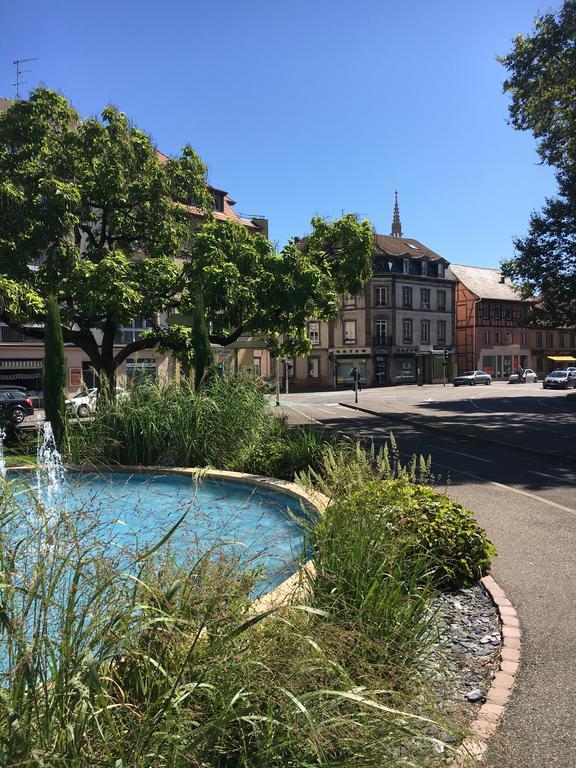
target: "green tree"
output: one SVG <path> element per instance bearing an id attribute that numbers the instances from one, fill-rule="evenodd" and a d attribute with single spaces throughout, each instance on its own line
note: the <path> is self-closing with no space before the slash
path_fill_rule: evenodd
<path id="1" fill-rule="evenodd" d="M 44 344 L 44 365 L 43 388 L 45 417 L 52 427 L 56 445 L 61 448 L 65 435 L 65 398 L 66 376 L 66 363 L 61 322 L 58 304 L 54 297 L 50 296 L 47 300 Z"/>
<path id="2" fill-rule="evenodd" d="M 503 88 L 512 98 L 510 109 L 511 123 L 517 130 L 530 130 L 538 141 L 538 151 L 542 161 L 554 167 L 558 184 L 558 197 L 547 199 L 542 211 L 531 214 L 528 236 L 514 240 L 517 256 L 503 264 L 504 271 L 519 284 L 525 296 L 540 296 L 534 319 L 556 326 L 576 326 L 576 46 L 576 0 L 566 0 L 558 13 L 547 12 L 536 19 L 534 34 L 516 37 L 512 52 L 500 59 L 509 72 Z"/>
<path id="3" fill-rule="evenodd" d="M 192 336 L 194 375 L 195 387 L 198 389 L 214 364 L 214 357 L 209 337 L 206 321 L 204 303 L 201 295 L 199 295 L 196 300 L 193 313 Z"/>
<path id="4" fill-rule="evenodd" d="M 240 222 L 216 222 L 212 215 L 212 194 L 205 181 L 206 167 L 189 145 L 174 159 L 159 154 L 148 137 L 115 108 L 107 107 L 100 118 L 81 119 L 64 97 L 46 89 L 36 89 L 27 101 L 16 101 L 0 118 L 0 318 L 14 329 L 23 330 L 31 336 L 43 339 L 46 296 L 56 295 L 60 308 L 64 341 L 82 348 L 96 371 L 113 382 L 118 365 L 137 351 L 158 347 L 189 359 L 193 343 L 189 322 L 162 328 L 159 324 L 136 340 L 121 347 L 113 345 L 120 329 L 136 317 L 155 319 L 166 313 L 186 315 L 193 311 L 198 294 L 202 295 L 211 342 L 227 345 L 244 333 L 262 333 L 282 342 L 287 351 L 307 351 L 304 320 L 309 316 L 330 317 L 336 312 L 338 293 L 358 291 L 370 275 L 372 255 L 372 226 L 349 215 L 333 223 L 314 218 L 311 235 L 302 242 L 290 242 L 279 254 L 262 235 L 253 235 Z"/>

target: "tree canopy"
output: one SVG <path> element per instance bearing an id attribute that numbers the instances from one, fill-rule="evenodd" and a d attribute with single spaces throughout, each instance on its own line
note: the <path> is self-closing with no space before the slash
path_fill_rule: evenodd
<path id="1" fill-rule="evenodd" d="M 535 317 L 546 324 L 563 327 L 576 325 L 576 0 L 566 0 L 558 13 L 546 13 L 536 18 L 534 34 L 516 37 L 512 52 L 500 59 L 509 72 L 503 88 L 512 98 L 510 109 L 511 123 L 517 130 L 530 130 L 538 141 L 538 151 L 542 161 L 554 167 L 558 184 L 558 197 L 547 199 L 542 211 L 531 214 L 528 236 L 514 240 L 518 255 L 503 265 L 504 271 L 520 284 L 524 295 L 539 296 Z"/>
<path id="2" fill-rule="evenodd" d="M 131 124 L 125 115 L 114 107 L 105 107 L 100 118 L 82 119 L 63 96 L 40 87 L 25 101 L 15 101 L 0 119 L 0 320 L 36 338 L 43 338 L 47 296 L 55 295 L 60 308 L 64 340 L 83 349 L 96 370 L 112 377 L 119 364 L 139 350 L 158 347 L 189 356 L 193 345 L 191 329 L 179 324 L 164 328 L 158 321 L 159 315 L 192 313 L 201 300 L 212 342 L 227 345 L 246 333 L 262 333 L 281 343 L 286 353 L 304 353 L 309 347 L 304 324 L 307 317 L 329 318 L 335 314 L 340 293 L 356 293 L 371 275 L 373 235 L 371 225 L 350 214 L 333 223 L 314 218 L 310 235 L 301 242 L 292 241 L 279 253 L 263 235 L 252 233 L 239 221 L 217 221 L 212 214 L 213 202 L 203 162 L 190 146 L 185 146 L 178 157 L 168 158 L 157 152 L 149 136 Z M 156 326 L 127 345 L 114 344 L 120 329 L 136 317 L 151 319 Z"/>

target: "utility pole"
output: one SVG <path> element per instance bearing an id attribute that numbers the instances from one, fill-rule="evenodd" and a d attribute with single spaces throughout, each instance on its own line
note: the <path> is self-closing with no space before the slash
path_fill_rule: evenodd
<path id="1" fill-rule="evenodd" d="M 38 60 L 38 57 L 32 57 L 34 58 L 18 59 L 12 61 L 16 68 L 16 80 L 12 84 L 16 89 L 16 100 L 20 99 L 20 86 L 28 82 L 21 80 L 21 76 L 26 73 L 30 72 L 32 70 L 25 70 L 21 69 L 21 65 L 25 63 L 33 61 Z"/>
<path id="2" fill-rule="evenodd" d="M 280 361 L 278 357 L 276 357 L 276 406 L 280 406 Z"/>

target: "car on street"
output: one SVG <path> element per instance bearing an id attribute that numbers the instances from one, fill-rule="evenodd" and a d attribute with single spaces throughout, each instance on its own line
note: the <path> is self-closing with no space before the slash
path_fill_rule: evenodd
<path id="1" fill-rule="evenodd" d="M 65 401 L 67 411 L 72 415 L 81 418 L 89 416 L 91 412 L 95 407 L 98 389 L 96 387 L 80 392 Z"/>
<path id="2" fill-rule="evenodd" d="M 472 386 L 479 384 L 489 385 L 492 381 L 492 377 L 483 371 L 467 371 L 453 378 L 453 386 L 468 385 Z"/>
<path id="3" fill-rule="evenodd" d="M 576 376 L 572 375 L 568 370 L 556 370 L 548 374 L 543 381 L 543 389 L 554 388 L 561 389 L 576 388 Z"/>
<path id="4" fill-rule="evenodd" d="M 524 380 L 529 383 L 537 382 L 538 378 L 536 372 L 532 369 L 528 368 L 524 370 Z M 508 379 L 508 383 L 518 383 L 519 378 L 517 373 L 512 373 Z"/>
<path id="5" fill-rule="evenodd" d="M 0 393 L 0 413 L 12 419 L 17 424 L 21 424 L 26 417 L 34 414 L 34 409 L 32 405 L 32 400 L 24 393 L 18 390 L 2 390 Z"/>
<path id="6" fill-rule="evenodd" d="M 92 388 L 80 392 L 65 401 L 67 410 L 69 414 L 78 418 L 84 418 L 89 416 L 95 410 L 98 393 L 98 388 Z M 122 398 L 127 396 L 128 392 L 124 389 L 120 387 L 116 387 L 114 391 L 116 398 Z"/>

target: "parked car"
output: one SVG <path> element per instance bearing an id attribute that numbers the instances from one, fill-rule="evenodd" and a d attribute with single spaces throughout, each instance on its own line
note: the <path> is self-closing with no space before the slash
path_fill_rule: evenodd
<path id="1" fill-rule="evenodd" d="M 576 376 L 574 376 L 567 370 L 555 370 L 546 376 L 546 377 L 543 381 L 543 389 L 556 388 L 567 389 L 571 387 L 576 389 Z"/>
<path id="2" fill-rule="evenodd" d="M 524 381 L 530 383 L 537 382 L 538 378 L 536 372 L 528 368 L 524 370 Z M 508 383 L 518 383 L 519 378 L 517 373 L 512 373 L 508 379 Z"/>
<path id="3" fill-rule="evenodd" d="M 67 410 L 70 414 L 80 418 L 87 417 L 95 407 L 98 389 L 96 388 L 92 388 L 88 390 L 80 392 L 65 401 Z"/>
<path id="4" fill-rule="evenodd" d="M 11 418 L 17 424 L 22 423 L 26 416 L 30 416 L 34 414 L 34 409 L 32 405 L 32 400 L 24 393 L 18 390 L 4 390 L 0 392 L 0 413 Z"/>
<path id="5" fill-rule="evenodd" d="M 96 406 L 98 391 L 96 387 L 80 392 L 65 401 L 67 409 L 70 414 L 79 418 L 89 417 Z M 122 398 L 127 396 L 128 392 L 124 389 L 120 387 L 115 387 L 115 398 Z"/>
<path id="6" fill-rule="evenodd" d="M 483 371 L 468 371 L 456 376 L 453 380 L 453 386 L 468 385 L 472 386 L 479 384 L 490 385 L 492 381 L 492 377 Z"/>

